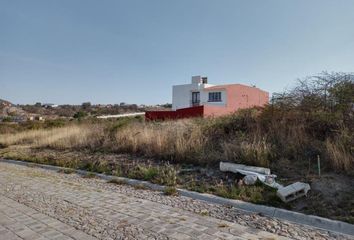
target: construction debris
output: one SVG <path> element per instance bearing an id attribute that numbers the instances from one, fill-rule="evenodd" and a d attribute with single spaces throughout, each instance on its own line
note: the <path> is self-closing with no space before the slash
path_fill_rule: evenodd
<path id="1" fill-rule="evenodd" d="M 256 182 L 258 177 L 255 175 L 246 175 L 243 179 L 244 184 L 247 185 L 254 185 Z"/>
<path id="2" fill-rule="evenodd" d="M 271 175 L 270 173 L 270 169 L 261 167 L 242 165 L 244 164 L 237 164 L 225 162 L 220 162 L 220 170 L 224 172 L 230 172 L 239 173 L 246 176 L 256 176 L 260 181 L 269 186 L 278 189 L 283 186 L 275 182 L 276 175 Z"/>
<path id="3" fill-rule="evenodd" d="M 278 190 L 277 195 L 281 200 L 285 202 L 289 202 L 301 197 L 307 196 L 307 193 L 310 189 L 310 185 L 306 183 L 298 182 L 292 184 L 285 187 L 275 181 L 276 175 L 270 174 L 271 172 L 269 168 L 258 167 L 254 166 L 249 166 L 241 164 L 237 164 L 225 162 L 220 162 L 220 170 L 224 172 L 228 172 L 239 173 L 246 176 L 243 179 L 243 183 L 246 185 L 254 185 L 257 179 L 265 184 Z"/>
<path id="4" fill-rule="evenodd" d="M 220 162 L 220 170 L 223 171 L 233 172 L 236 173 L 241 171 L 252 172 L 261 174 L 270 175 L 270 171 L 271 172 L 269 168 L 258 167 L 254 166 L 249 166 L 241 164 L 237 164 L 225 162 Z"/>
<path id="5" fill-rule="evenodd" d="M 294 183 L 285 187 L 281 188 L 277 191 L 277 196 L 284 202 L 289 202 L 301 197 L 306 196 L 307 196 L 307 193 L 310 189 L 310 185 L 306 183 L 299 182 L 295 182 L 297 183 Z"/>

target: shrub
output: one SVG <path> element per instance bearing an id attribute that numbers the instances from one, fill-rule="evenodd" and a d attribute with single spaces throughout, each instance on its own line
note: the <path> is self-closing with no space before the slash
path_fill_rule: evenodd
<path id="1" fill-rule="evenodd" d="M 129 178 L 147 180 L 151 180 L 155 178 L 158 174 L 158 172 L 157 168 L 153 167 L 146 167 L 141 165 L 137 165 L 128 171 L 128 176 Z"/>
<path id="2" fill-rule="evenodd" d="M 176 186 L 177 184 L 177 170 L 171 165 L 167 163 L 168 164 L 166 164 L 158 169 L 158 176 L 157 183 L 169 186 Z"/>
<path id="3" fill-rule="evenodd" d="M 73 118 L 80 119 L 82 118 L 87 117 L 88 114 L 86 114 L 88 113 L 83 111 L 80 111 L 76 112 L 73 116 Z"/>
<path id="4" fill-rule="evenodd" d="M 12 122 L 13 120 L 14 119 L 10 116 L 6 116 L 8 117 L 4 117 L 2 120 L 2 122 Z"/>
<path id="5" fill-rule="evenodd" d="M 171 186 L 168 186 L 164 188 L 164 194 L 170 196 L 177 196 L 178 194 L 178 192 L 176 188 Z"/>

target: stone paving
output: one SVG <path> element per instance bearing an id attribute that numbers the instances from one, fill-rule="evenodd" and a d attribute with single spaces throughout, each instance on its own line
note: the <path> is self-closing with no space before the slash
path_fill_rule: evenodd
<path id="1" fill-rule="evenodd" d="M 97 238 L 102 239 L 248 239 L 283 238 L 269 233 L 246 227 L 234 223 L 218 220 L 213 218 L 192 213 L 146 200 L 132 197 L 121 194 L 61 180 L 56 174 L 44 170 L 12 165 L 5 163 L 0 163 L 0 178 L 1 186 L 0 194 L 1 206 L 0 210 L 1 218 L 1 229 L 0 239 L 93 239 Z"/>
<path id="2" fill-rule="evenodd" d="M 36 240 L 53 239 L 59 240 L 82 239 L 86 239 L 90 240 L 96 239 L 73 227 L 41 213 L 35 210 L 6 197 L 0 195 L 0 240 L 14 240 L 27 239 L 31 240 L 38 239 Z"/>
<path id="3" fill-rule="evenodd" d="M 128 194 L 132 192 L 144 192 L 144 194 L 161 194 L 160 198 L 172 199 L 159 193 L 146 190 L 138 190 L 128 186 L 120 185 L 126 192 L 115 191 L 113 187 L 107 188 L 103 186 L 113 186 L 96 179 L 85 179 L 73 174 L 69 175 L 61 174 L 46 170 L 21 166 L 0 162 L 0 239 L 90 239 L 236 239 L 286 239 L 288 238 L 251 227 L 241 225 L 235 222 L 227 221 L 208 216 L 202 212 L 200 214 L 173 206 L 146 199 L 145 195 Z M 314 239 L 327 239 L 323 233 L 314 231 Z"/>

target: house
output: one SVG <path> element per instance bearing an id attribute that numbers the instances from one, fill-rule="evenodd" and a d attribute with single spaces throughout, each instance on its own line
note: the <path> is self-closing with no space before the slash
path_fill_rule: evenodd
<path id="1" fill-rule="evenodd" d="M 188 117 L 200 117 L 219 116 L 229 114 L 241 109 L 249 108 L 257 106 L 263 106 L 267 104 L 269 100 L 269 93 L 253 86 L 248 86 L 240 84 L 214 85 L 208 83 L 207 77 L 193 76 L 190 84 L 179 85 L 173 86 L 172 97 L 172 111 L 152 111 L 146 113 L 146 118 L 150 120 L 165 119 L 172 119 Z"/>

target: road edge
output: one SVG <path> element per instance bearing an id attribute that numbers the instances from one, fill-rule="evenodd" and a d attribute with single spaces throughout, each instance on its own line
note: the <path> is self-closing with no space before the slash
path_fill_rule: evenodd
<path id="1" fill-rule="evenodd" d="M 231 206 L 246 212 L 259 213 L 265 216 L 283 220 L 324 230 L 332 232 L 354 236 L 354 225 L 344 222 L 325 218 L 312 215 L 308 215 L 283 209 L 250 203 L 239 200 L 228 199 L 210 194 L 195 192 L 183 189 L 177 189 L 181 196 L 188 197 L 193 199 L 200 200 L 210 203 Z M 142 185 L 153 190 L 162 191 L 166 188 L 160 185 L 140 180 L 132 179 L 97 173 L 93 173 L 98 177 L 108 181 L 114 179 L 118 179 L 126 182 L 126 184 L 133 185 Z M 25 166 L 37 167 L 49 170 L 55 171 L 69 169 L 62 167 L 35 163 L 17 160 L 4 159 L 0 159 L 3 162 Z M 76 174 L 85 175 L 92 172 L 82 170 L 75 170 Z"/>

